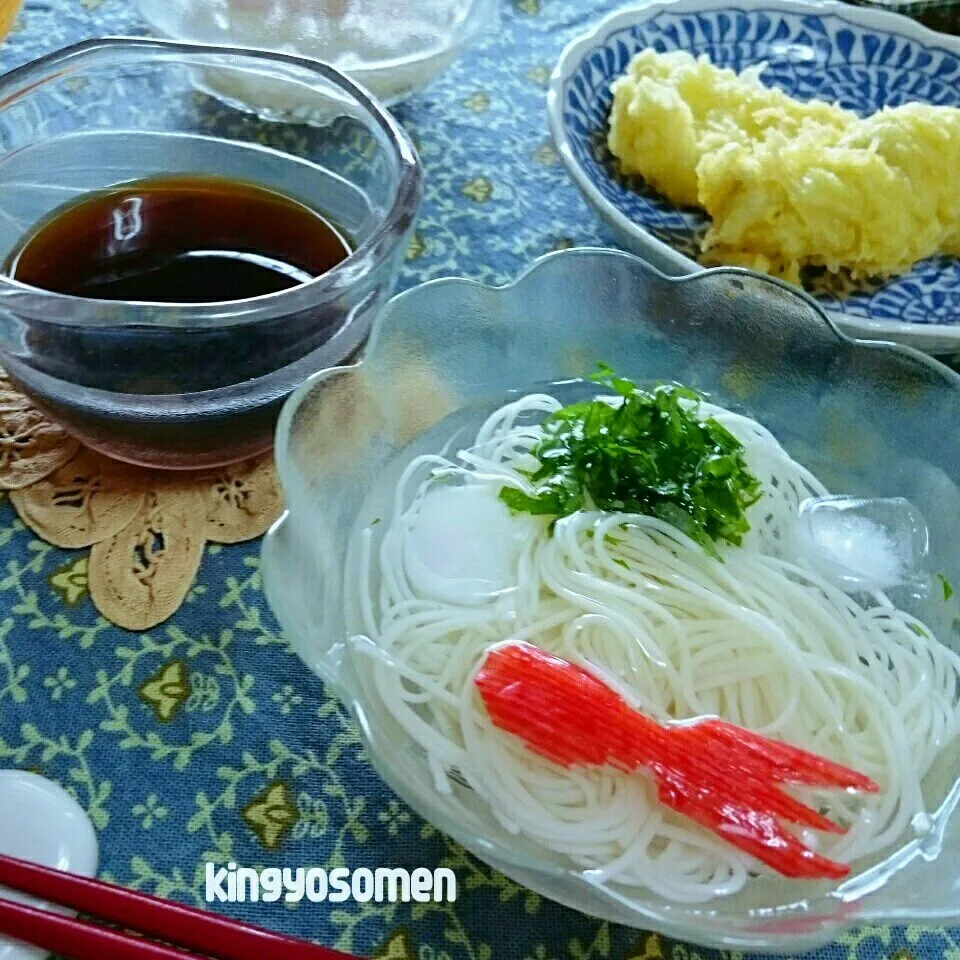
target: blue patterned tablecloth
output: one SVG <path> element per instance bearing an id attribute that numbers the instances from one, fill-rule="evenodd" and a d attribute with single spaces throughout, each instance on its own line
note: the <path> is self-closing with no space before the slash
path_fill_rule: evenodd
<path id="1" fill-rule="evenodd" d="M 588 919 L 527 892 L 475 860 L 408 810 L 381 783 L 361 753 L 356 734 L 339 707 L 287 647 L 263 601 L 256 544 L 207 549 L 198 584 L 175 619 L 145 635 L 129 634 L 100 620 L 86 593 L 86 553 L 63 552 L 33 538 L 6 501 L 0 504 L 0 766 L 33 769 L 66 785 L 88 811 L 101 838 L 101 875 L 127 885 L 194 904 L 203 903 L 203 870 L 206 860 L 252 866 L 453 866 L 461 880 L 456 904 L 223 905 L 231 914 L 365 955 L 415 960 L 689 960 L 714 955 L 682 944 Z M 548 73 L 565 43 L 613 6 L 616 0 L 505 0 L 501 24 L 426 93 L 396 110 L 417 141 L 427 172 L 426 196 L 415 239 L 401 281 L 403 287 L 444 275 L 463 275 L 497 283 L 509 281 L 538 255 L 572 245 L 612 243 L 565 175 L 550 142 L 543 103 Z M 28 0 L 14 32 L 0 50 L 0 68 L 7 69 L 84 37 L 142 32 L 132 0 Z M 821 953 L 823 958 L 958 960 L 960 935 L 948 929 L 860 929 Z"/>

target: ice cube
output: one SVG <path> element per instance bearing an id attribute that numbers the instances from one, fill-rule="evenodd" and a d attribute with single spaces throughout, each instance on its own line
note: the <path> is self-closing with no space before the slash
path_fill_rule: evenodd
<path id="1" fill-rule="evenodd" d="M 800 558 L 831 583 L 848 592 L 882 590 L 903 586 L 923 586 L 928 580 L 923 566 L 929 551 L 929 537 L 927 524 L 914 505 L 904 498 L 864 499 L 838 496 L 810 499 L 801 504 L 795 532 L 795 541 Z"/>

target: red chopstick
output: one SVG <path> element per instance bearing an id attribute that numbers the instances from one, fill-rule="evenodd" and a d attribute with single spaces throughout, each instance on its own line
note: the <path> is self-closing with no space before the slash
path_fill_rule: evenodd
<path id="1" fill-rule="evenodd" d="M 0 898 L 0 933 L 17 940 L 40 947 L 58 956 L 81 960 L 203 960 L 199 955 L 147 940 L 135 938 L 112 929 L 94 925 Z"/>
<path id="2" fill-rule="evenodd" d="M 276 954 L 287 960 L 358 960 L 345 953 L 134 891 L 0 855 L 0 886 L 13 889 L 165 942 L 161 945 L 137 936 L 0 899 L 0 933 L 30 943 L 75 960 L 193 960 L 199 954 L 218 960 L 259 960 Z"/>

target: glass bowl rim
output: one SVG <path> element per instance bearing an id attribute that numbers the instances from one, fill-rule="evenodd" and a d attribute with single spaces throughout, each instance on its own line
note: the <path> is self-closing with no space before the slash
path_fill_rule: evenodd
<path id="1" fill-rule="evenodd" d="M 132 53 L 139 51 L 180 55 L 185 57 L 226 55 L 294 67 L 314 74 L 353 97 L 367 119 L 372 119 L 387 138 L 400 167 L 400 178 L 389 208 L 371 235 L 340 263 L 312 281 L 272 294 L 244 300 L 178 304 L 148 301 L 115 301 L 66 295 L 25 284 L 0 273 L 0 303 L 21 315 L 47 319 L 56 307 L 56 323 L 68 326 L 90 326 L 89 310 L 98 311 L 92 322 L 99 326 L 218 327 L 249 323 L 298 312 L 321 300 L 345 294 L 355 282 L 386 260 L 407 233 L 406 218 L 415 216 L 423 190 L 423 168 L 411 137 L 387 109 L 361 86 L 329 63 L 286 53 L 232 45 L 203 44 L 155 38 L 115 36 L 81 41 L 22 65 L 0 77 L 0 112 L 32 88 L 40 86 L 51 71 L 87 63 L 113 51 Z"/>
<path id="2" fill-rule="evenodd" d="M 376 350 L 383 319 L 399 303 L 422 295 L 426 291 L 439 286 L 466 285 L 496 294 L 507 292 L 523 285 L 529 276 L 550 261 L 605 258 L 639 262 L 644 270 L 670 286 L 678 286 L 713 275 L 748 276 L 803 300 L 812 307 L 823 323 L 839 341 L 856 344 L 860 348 L 885 350 L 909 358 L 932 369 L 954 389 L 960 390 L 960 373 L 938 359 L 914 347 L 893 341 L 855 337 L 841 329 L 815 298 L 804 290 L 782 280 L 741 267 L 726 266 L 710 267 L 688 275 L 671 275 L 634 253 L 610 247 L 586 246 L 549 252 L 534 259 L 510 280 L 500 284 L 459 276 L 433 278 L 396 293 L 376 316 L 363 355 Z M 275 433 L 275 456 L 281 482 L 286 484 L 295 480 L 290 471 L 291 456 L 289 446 L 294 430 L 295 416 L 304 399 L 319 383 L 339 373 L 360 368 L 365 360 L 362 355 L 355 363 L 314 371 L 286 400 L 281 410 Z"/>

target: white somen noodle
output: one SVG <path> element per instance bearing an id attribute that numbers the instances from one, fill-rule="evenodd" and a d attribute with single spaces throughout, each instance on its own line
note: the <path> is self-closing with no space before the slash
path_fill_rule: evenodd
<path id="1" fill-rule="evenodd" d="M 497 410 L 456 462 L 433 455 L 411 461 L 399 483 L 378 549 L 371 549 L 372 531 L 367 529 L 356 615 L 360 630 L 388 656 L 362 658 L 377 694 L 396 722 L 425 751 L 440 786 L 453 770 L 486 801 L 505 828 L 525 835 L 600 879 L 645 888 L 677 901 L 697 902 L 739 891 L 762 866 L 714 835 L 660 805 L 647 777 L 611 769 L 567 769 L 537 757 L 512 736 L 492 726 L 472 680 L 490 646 L 509 639 L 527 641 L 601 673 L 610 683 L 630 692 L 648 714 L 663 720 L 713 715 L 828 757 L 875 779 L 882 791 L 872 797 L 808 790 L 801 797 L 847 829 L 843 835 L 802 833 L 805 842 L 836 861 L 849 862 L 878 853 L 901 839 L 924 804 L 920 781 L 957 731 L 960 658 L 939 643 L 926 627 L 879 593 L 852 598 L 803 567 L 789 545 L 799 503 L 828 492 L 756 422 L 704 403 L 698 415 L 714 417 L 744 444 L 747 467 L 763 484 L 764 496 L 747 511 L 751 529 L 741 548 L 718 543 L 719 559 L 670 525 L 653 517 L 584 510 L 552 524 L 551 518 L 512 514 L 497 497 L 504 484 L 532 492 L 524 471 L 535 465 L 531 452 L 543 434 L 535 421 L 562 407 L 553 397 L 533 394 Z"/>

